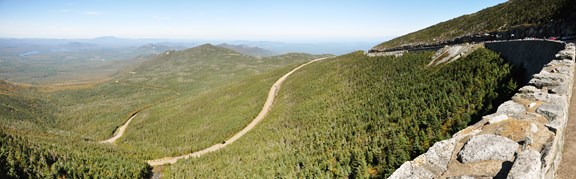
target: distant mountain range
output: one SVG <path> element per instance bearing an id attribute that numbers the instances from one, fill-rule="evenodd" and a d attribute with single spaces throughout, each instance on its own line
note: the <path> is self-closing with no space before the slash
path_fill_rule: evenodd
<path id="1" fill-rule="evenodd" d="M 35 49 L 29 49 L 26 51 L 43 51 L 49 49 L 71 48 L 76 49 L 128 48 L 138 48 L 147 44 L 162 45 L 178 49 L 191 48 L 205 43 L 220 44 L 227 44 L 225 46 L 249 55 L 264 56 L 270 56 L 273 54 L 298 53 L 323 54 L 332 54 L 339 55 L 348 53 L 359 50 L 368 50 L 380 41 L 366 42 L 324 42 L 302 43 L 291 43 L 267 41 L 233 41 L 211 40 L 198 40 L 176 39 L 135 39 L 111 37 L 108 36 L 89 39 L 52 39 L 30 38 L 0 38 L 0 47 L 10 46 L 15 47 L 37 48 Z M 256 47 L 261 49 L 253 48 Z"/>
<path id="2" fill-rule="evenodd" d="M 216 46 L 233 50 L 239 53 L 241 53 L 247 55 L 258 57 L 264 57 L 277 55 L 276 53 L 262 48 L 249 46 L 247 45 L 235 45 L 224 43 Z"/>
<path id="3" fill-rule="evenodd" d="M 144 55 L 155 54 L 159 54 L 169 50 L 179 50 L 186 49 L 186 47 L 184 46 L 171 46 L 159 44 L 147 44 L 142 46 L 141 46 L 136 49 L 135 48 L 135 53 Z"/>

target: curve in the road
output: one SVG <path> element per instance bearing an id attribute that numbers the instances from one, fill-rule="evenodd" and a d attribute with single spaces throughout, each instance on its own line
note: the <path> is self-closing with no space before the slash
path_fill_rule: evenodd
<path id="1" fill-rule="evenodd" d="M 210 152 L 216 151 L 232 143 L 237 140 L 245 134 L 252 129 L 267 115 L 271 108 L 275 98 L 279 90 L 282 83 L 293 73 L 303 67 L 311 63 L 322 60 L 327 58 L 319 58 L 306 63 L 295 68 L 291 71 L 287 73 L 277 80 L 271 87 L 264 105 L 258 116 L 253 119 L 248 125 L 229 139 L 222 143 L 216 144 L 205 149 L 195 152 L 184 155 L 173 157 L 165 157 L 160 159 L 156 159 L 147 161 L 150 166 L 156 166 L 168 164 L 172 164 L 176 163 L 180 159 L 186 159 L 192 157 L 198 157 Z"/>
<path id="2" fill-rule="evenodd" d="M 114 142 L 123 135 L 130 122 L 132 121 L 132 119 L 136 117 L 138 113 L 134 113 L 127 121 L 125 124 L 118 128 L 118 132 L 112 137 L 106 140 L 99 142 L 102 143 L 112 143 Z"/>

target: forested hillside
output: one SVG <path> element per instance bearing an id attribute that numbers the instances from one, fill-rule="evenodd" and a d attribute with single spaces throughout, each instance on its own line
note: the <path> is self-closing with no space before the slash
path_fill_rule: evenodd
<path id="1" fill-rule="evenodd" d="M 510 67 L 495 53 L 485 49 L 479 49 L 464 59 L 448 64 L 435 67 L 426 67 L 432 52 L 409 54 L 399 58 L 387 57 L 368 57 L 360 52 L 309 65 L 291 76 L 283 86 L 271 114 L 254 130 L 228 148 L 199 158 L 182 161 L 167 168 L 166 174 L 173 178 L 214 177 L 234 178 L 241 177 L 285 177 L 289 178 L 360 177 L 384 177 L 388 175 L 404 162 L 426 151 L 428 147 L 437 141 L 445 138 L 492 110 L 495 105 L 510 97 L 516 87 L 510 73 Z"/>
<path id="2" fill-rule="evenodd" d="M 498 34 L 506 38 L 519 38 L 530 37 L 543 38 L 553 36 L 559 37 L 564 36 L 576 36 L 576 4 L 571 0 L 511 0 L 499 5 L 488 8 L 473 14 L 461 16 L 400 37 L 391 40 L 378 45 L 372 49 L 377 50 L 381 50 L 406 45 L 431 44 L 440 43 L 464 36 L 470 36 L 487 33 Z"/>
<path id="3" fill-rule="evenodd" d="M 0 126 L 0 170 L 0 178 L 109 178 L 147 178 L 151 175 L 149 166 L 140 160 L 130 157 L 129 153 L 123 152 L 110 146 L 105 146 L 94 143 L 88 143 L 81 141 L 77 138 L 70 138 L 62 136 L 49 135 L 37 133 L 32 136 L 23 132 L 17 131 Z"/>
<path id="4" fill-rule="evenodd" d="M 201 149 L 226 139 L 246 125 L 258 112 L 264 101 L 267 91 L 275 80 L 294 67 L 302 63 L 322 56 L 303 54 L 287 54 L 279 56 L 260 58 L 243 55 L 228 49 L 207 45 L 181 51 L 170 51 L 154 56 L 137 66 L 126 69 L 104 82 L 87 85 L 80 88 L 68 88 L 64 87 L 47 90 L 37 86 L 22 87 L 5 81 L 0 81 L 0 116 L 1 140 L 0 161 L 1 177 L 46 178 L 83 178 L 88 177 L 103 178 L 146 178 L 151 170 L 144 160 L 173 155 L 178 155 Z M 99 144 L 98 142 L 112 136 L 118 126 L 122 125 L 131 115 L 140 112 L 123 137 L 114 144 Z"/>
<path id="5" fill-rule="evenodd" d="M 165 109 L 170 109 L 174 118 L 183 118 L 187 120 L 193 118 L 184 112 L 177 109 L 183 107 L 173 104 L 178 101 L 186 101 L 191 98 L 195 98 L 209 91 L 214 91 L 239 82 L 255 75 L 289 65 L 295 65 L 315 58 L 315 56 L 303 54 L 289 54 L 281 56 L 259 59 L 241 54 L 228 49 L 207 44 L 201 46 L 181 51 L 169 51 L 151 58 L 139 65 L 125 70 L 107 82 L 94 87 L 85 89 L 57 91 L 46 95 L 52 102 L 57 104 L 59 108 L 56 114 L 56 121 L 59 128 L 76 132 L 86 137 L 96 141 L 110 137 L 116 128 L 124 123 L 134 112 L 164 103 Z"/>
<path id="6" fill-rule="evenodd" d="M 47 99 L 35 93 L 33 89 L 26 88 L 0 80 L 0 178 L 61 178 L 65 177 L 84 178 L 92 176 L 119 178 L 145 178 L 150 175 L 149 166 L 140 160 L 136 159 L 121 151 L 108 146 L 87 142 L 76 134 L 57 129 L 54 112 L 58 110 L 56 106 Z"/>

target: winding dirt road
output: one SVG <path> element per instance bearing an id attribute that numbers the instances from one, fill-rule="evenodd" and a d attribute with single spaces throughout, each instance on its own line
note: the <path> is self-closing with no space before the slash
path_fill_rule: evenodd
<path id="1" fill-rule="evenodd" d="M 122 136 L 124 133 L 129 124 L 132 120 L 134 118 L 137 116 L 137 113 L 136 113 L 132 115 L 125 124 L 118 128 L 118 132 L 112 137 L 106 140 L 99 142 L 102 143 L 111 143 L 115 142 L 118 138 L 122 137 Z"/>
<path id="2" fill-rule="evenodd" d="M 184 155 L 173 157 L 165 157 L 160 159 L 156 159 L 147 161 L 149 165 L 154 166 L 158 166 L 168 164 L 172 164 L 176 163 L 180 159 L 186 159 L 192 157 L 198 157 L 210 152 L 216 151 L 232 143 L 237 140 L 245 134 L 252 129 L 267 115 L 271 108 L 275 98 L 279 90 L 282 83 L 293 73 L 303 67 L 311 63 L 322 60 L 327 58 L 319 58 L 306 63 L 295 68 L 291 71 L 284 75 L 275 82 L 270 89 L 268 96 L 264 105 L 257 117 L 252 120 L 246 127 L 229 139 L 222 143 L 214 145 L 205 149 L 195 152 Z M 131 119 L 123 126 L 124 127 L 129 123 Z M 120 134 L 116 136 L 121 136 Z"/>

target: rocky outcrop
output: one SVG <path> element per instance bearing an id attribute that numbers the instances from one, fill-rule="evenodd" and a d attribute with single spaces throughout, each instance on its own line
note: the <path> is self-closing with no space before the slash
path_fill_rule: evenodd
<path id="1" fill-rule="evenodd" d="M 564 47 L 551 56 L 539 69 L 528 82 L 512 99 L 499 106 L 495 114 L 484 116 L 482 120 L 475 124 L 454 134 L 452 138 L 435 143 L 427 152 L 410 161 L 406 162 L 392 174 L 390 178 L 543 178 L 553 178 L 561 160 L 564 132 L 568 118 L 569 100 L 572 95 L 572 88 L 574 79 L 575 55 L 575 44 L 565 44 L 557 42 Z M 518 61 L 518 62 L 532 65 L 541 63 L 543 59 L 533 59 L 538 62 Z M 514 48 L 515 43 L 511 43 L 509 48 Z M 510 54 L 517 53 L 510 50 Z M 530 57 L 523 60 L 530 60 Z"/>
<path id="2" fill-rule="evenodd" d="M 432 56 L 432 60 L 431 61 L 428 65 L 429 66 L 437 65 L 445 63 L 449 63 L 458 59 L 466 56 L 472 52 L 476 49 L 482 45 L 478 44 L 472 44 L 464 43 L 466 44 L 461 44 L 449 46 L 445 46 L 445 47 L 439 50 Z"/>

